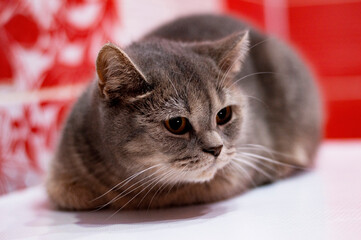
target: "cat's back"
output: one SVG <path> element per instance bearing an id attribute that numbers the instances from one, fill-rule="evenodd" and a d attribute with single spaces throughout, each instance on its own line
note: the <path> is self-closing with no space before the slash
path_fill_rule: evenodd
<path id="1" fill-rule="evenodd" d="M 235 32 L 250 30 L 251 45 L 253 40 L 254 41 L 260 40 L 265 37 L 260 33 L 248 24 L 238 19 L 229 16 L 223 15 L 219 15 L 205 14 L 203 15 L 195 15 L 183 17 L 170 22 L 164 25 L 150 33 L 145 37 L 159 37 L 177 41 L 192 42 L 199 41 L 216 40 L 227 36 Z"/>

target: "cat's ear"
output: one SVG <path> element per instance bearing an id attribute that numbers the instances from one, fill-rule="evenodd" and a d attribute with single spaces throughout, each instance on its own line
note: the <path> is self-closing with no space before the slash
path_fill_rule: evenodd
<path id="1" fill-rule="evenodd" d="M 99 89 L 102 97 L 108 100 L 119 99 L 132 101 L 133 100 L 148 93 L 151 87 L 144 76 L 139 69 L 133 62 L 127 54 L 114 44 L 108 43 L 102 47 L 97 57 L 96 64 L 96 70 L 99 78 L 98 83 Z"/>
<path id="2" fill-rule="evenodd" d="M 215 60 L 218 66 L 224 73 L 228 73 L 237 72 L 241 69 L 241 65 L 245 58 L 249 48 L 249 31 L 244 31 L 242 32 L 237 32 L 219 40 L 198 43 L 193 46 L 194 51 L 200 54 L 204 54 L 210 57 Z"/>

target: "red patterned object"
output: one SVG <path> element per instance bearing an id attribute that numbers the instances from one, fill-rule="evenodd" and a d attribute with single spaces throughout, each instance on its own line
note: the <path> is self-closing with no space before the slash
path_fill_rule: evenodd
<path id="1" fill-rule="evenodd" d="M 36 183 L 40 179 L 48 161 L 51 157 L 52 149 L 54 149 L 56 139 L 67 111 L 73 100 L 65 100 L 63 101 L 55 101 L 35 103 L 31 103 L 3 106 L 0 107 L 0 183 L 0 190 L 2 193 Z"/>
<path id="2" fill-rule="evenodd" d="M 7 1 L 0 3 L 0 33 L 2 45 L 2 49 L 7 49 L 7 52 L 0 52 L 0 62 L 5 64 L 6 68 L 2 69 L 0 73 L 0 82 L 13 82 L 18 89 L 34 89 L 84 82 L 89 81 L 94 73 L 94 64 L 96 52 L 102 44 L 111 38 L 111 30 L 113 23 L 117 23 L 118 17 L 116 11 L 115 1 L 111 0 L 103 1 L 69 1 L 64 2 L 48 1 Z"/>

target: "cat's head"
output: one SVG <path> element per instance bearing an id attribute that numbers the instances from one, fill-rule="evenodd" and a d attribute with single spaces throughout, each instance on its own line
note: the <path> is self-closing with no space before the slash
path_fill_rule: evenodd
<path id="1" fill-rule="evenodd" d="M 123 50 L 112 44 L 106 44 L 100 51 L 97 59 L 98 91 L 100 100 L 101 128 L 103 139 L 114 161 L 132 174 L 142 171 L 147 175 L 157 176 L 160 182 L 202 182 L 212 179 L 218 170 L 222 168 L 230 162 L 235 153 L 235 145 L 242 132 L 242 126 L 246 110 L 246 100 L 237 86 L 235 76 L 242 66 L 248 47 L 248 32 L 234 34 L 216 41 L 189 43 L 174 42 L 162 39 L 149 39 L 139 43 L 135 43 Z"/>

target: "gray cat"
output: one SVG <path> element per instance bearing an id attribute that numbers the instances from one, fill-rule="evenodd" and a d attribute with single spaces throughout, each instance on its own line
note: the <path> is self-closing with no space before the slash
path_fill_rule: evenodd
<path id="1" fill-rule="evenodd" d="M 227 16 L 202 15 L 182 18 L 162 26 L 126 48 L 122 49 L 110 43 L 103 46 L 98 55 L 96 65 L 98 78 L 90 85 L 75 105 L 64 127 L 62 137 L 52 164 L 47 182 L 47 190 L 51 200 L 61 209 L 90 209 L 108 207 L 119 209 L 157 208 L 211 202 L 228 198 L 253 187 L 280 179 L 310 165 L 321 137 L 322 114 L 319 96 L 311 75 L 299 57 L 285 45 L 260 33 L 246 24 Z"/>

